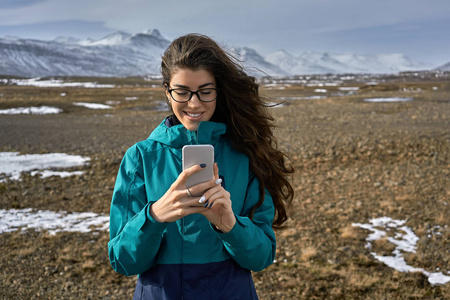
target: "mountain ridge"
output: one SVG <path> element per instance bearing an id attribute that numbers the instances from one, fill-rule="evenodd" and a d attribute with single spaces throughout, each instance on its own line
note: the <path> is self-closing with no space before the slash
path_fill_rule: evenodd
<path id="1" fill-rule="evenodd" d="M 132 34 L 121 31 L 114 32 L 98 40 L 90 39 L 78 39 L 71 37 L 59 37 L 48 41 L 10 37 L 0 38 L 0 74 L 29 77 L 50 76 L 134 76 L 154 74 L 159 74 L 160 60 L 164 51 L 170 43 L 157 29 L 149 29 L 143 32 Z M 413 62 L 403 54 L 381 54 L 363 55 L 354 53 L 338 54 L 326 52 L 305 52 L 298 56 L 293 55 L 282 49 L 264 57 L 252 48 L 244 47 L 238 47 L 229 49 L 242 63 L 247 72 L 254 76 L 282 76 L 312 74 L 339 73 L 392 73 L 408 71 L 431 70 L 431 66 L 425 64 Z"/>

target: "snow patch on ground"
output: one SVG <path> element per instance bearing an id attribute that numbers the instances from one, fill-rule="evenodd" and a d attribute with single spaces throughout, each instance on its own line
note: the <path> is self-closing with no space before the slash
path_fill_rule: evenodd
<path id="1" fill-rule="evenodd" d="M 85 108 L 94 109 L 112 109 L 113 107 L 109 105 L 101 104 L 97 103 L 93 103 L 77 102 L 73 102 L 73 105 L 78 106 L 87 107 Z"/>
<path id="2" fill-rule="evenodd" d="M 38 76 L 37 78 L 25 79 L 7 79 L 3 80 L 3 83 L 8 84 L 12 84 L 20 86 L 24 86 L 47 87 L 74 87 L 95 88 L 113 88 L 116 86 L 112 84 L 99 84 L 95 82 L 64 82 L 63 80 L 57 79 L 42 80 Z"/>
<path id="3" fill-rule="evenodd" d="M 83 174 L 81 171 L 73 172 L 58 172 L 47 169 L 56 168 L 67 168 L 84 165 L 91 159 L 88 157 L 84 157 L 76 155 L 71 155 L 63 153 L 35 154 L 31 154 L 21 155 L 17 152 L 0 152 L 0 174 L 5 174 L 0 176 L 0 182 L 5 182 L 7 178 L 14 180 L 19 180 L 20 178 L 21 172 L 35 171 L 30 174 L 33 175 L 39 174 L 44 177 L 53 176 L 70 176 Z"/>
<path id="4" fill-rule="evenodd" d="M 341 91 L 358 91 L 359 89 L 359 87 L 339 87 L 338 89 Z"/>
<path id="5" fill-rule="evenodd" d="M 450 282 L 450 276 L 446 276 L 441 272 L 428 272 L 421 268 L 416 268 L 407 264 L 403 256 L 403 252 L 416 253 L 416 245 L 419 239 L 411 229 L 403 224 L 407 222 L 403 220 L 394 220 L 388 217 L 383 217 L 370 220 L 370 224 L 365 224 L 355 223 L 351 225 L 372 231 L 365 240 L 367 241 L 366 248 L 371 249 L 372 247 L 372 242 L 387 236 L 387 240 L 396 246 L 392 253 L 392 256 L 385 256 L 379 255 L 374 252 L 370 252 L 374 257 L 388 266 L 400 272 L 420 272 L 427 276 L 430 284 L 444 284 Z M 392 236 L 392 232 L 396 233 Z"/>
<path id="6" fill-rule="evenodd" d="M 0 110 L 0 114 L 14 115 L 19 114 L 33 114 L 37 115 L 52 114 L 58 114 L 62 112 L 64 110 L 54 107 L 45 106 L 42 106 L 38 107 L 22 107 Z"/>
<path id="7" fill-rule="evenodd" d="M 46 230 L 49 234 L 54 235 L 59 232 L 78 232 L 85 233 L 89 232 L 109 229 L 109 216 L 101 214 L 97 214 L 92 212 L 71 213 L 63 212 L 56 212 L 45 210 L 34 210 L 30 208 L 25 209 L 12 209 L 8 210 L 0 209 L 0 234 L 20 230 L 34 229 L 38 231 Z"/>
<path id="8" fill-rule="evenodd" d="M 302 96 L 296 97 L 297 96 L 294 96 L 290 97 L 276 97 L 277 100 L 285 101 L 300 100 L 314 100 L 323 99 L 327 97 L 325 96 L 308 96 L 300 97 Z"/>
<path id="9" fill-rule="evenodd" d="M 397 97 L 394 97 L 390 98 L 367 98 L 362 101 L 369 102 L 373 102 L 377 103 L 384 102 L 406 102 L 411 101 L 414 99 L 412 98 L 405 98 Z"/>

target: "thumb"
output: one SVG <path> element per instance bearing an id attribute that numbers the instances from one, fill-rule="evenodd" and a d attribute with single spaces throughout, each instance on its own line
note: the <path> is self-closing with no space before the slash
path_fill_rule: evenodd
<path id="1" fill-rule="evenodd" d="M 206 167 L 206 164 L 202 164 L 198 165 L 195 165 L 191 167 L 186 169 L 179 175 L 178 180 L 182 182 L 186 182 L 189 177 L 196 173 L 201 171 L 202 170 Z"/>
<path id="2" fill-rule="evenodd" d="M 217 179 L 215 180 L 219 179 L 219 170 L 217 162 L 216 164 L 215 162 L 213 167 L 214 175 L 214 179 Z"/>

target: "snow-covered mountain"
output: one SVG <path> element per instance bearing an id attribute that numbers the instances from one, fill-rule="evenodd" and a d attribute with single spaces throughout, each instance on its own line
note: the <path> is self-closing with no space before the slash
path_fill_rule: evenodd
<path id="1" fill-rule="evenodd" d="M 348 54 L 331 54 L 326 52 L 322 53 L 314 52 L 306 52 L 297 57 L 293 56 L 285 51 L 281 50 L 266 57 L 266 61 L 278 66 L 285 71 L 291 74 L 311 74 L 334 73 L 394 73 L 403 71 L 422 70 L 426 70 L 432 67 L 425 64 L 412 62 L 409 58 L 402 54 L 384 54 L 370 55 Z"/>
<path id="2" fill-rule="evenodd" d="M 51 41 L 45 41 L 10 37 L 0 38 L 0 74 L 29 77 L 56 76 L 123 76 L 159 74 L 161 55 L 171 42 L 162 36 L 157 29 L 135 34 L 131 34 L 124 32 L 116 32 L 98 40 L 87 39 L 83 40 L 67 37 L 59 37 Z M 341 54 L 306 52 L 296 57 L 282 50 L 264 57 L 251 48 L 232 48 L 232 52 L 241 61 L 248 72 L 255 76 L 277 76 L 334 73 L 394 73 L 402 71 L 421 70 L 431 69 L 431 66 L 413 62 L 403 54 L 383 54 L 375 55 Z"/>
<path id="3" fill-rule="evenodd" d="M 436 70 L 445 71 L 450 71 L 450 62 L 449 62 L 445 64 L 436 68 Z"/>
<path id="4" fill-rule="evenodd" d="M 291 74 L 285 71 L 276 64 L 272 64 L 259 54 L 253 49 L 245 47 L 240 48 L 236 48 L 230 49 L 231 54 L 241 61 L 247 73 L 251 75 L 259 77 L 268 75 L 273 76 L 286 76 Z"/>
<path id="5" fill-rule="evenodd" d="M 154 30 L 132 35 L 127 33 L 117 32 L 109 35 L 99 40 L 81 40 L 65 37 L 59 37 L 52 41 L 44 41 L 14 38 L 6 38 L 0 39 L 0 74 L 30 77 L 43 76 L 122 76 L 155 74 L 159 73 L 159 69 L 161 56 L 170 42 L 162 37 L 158 30 Z"/>

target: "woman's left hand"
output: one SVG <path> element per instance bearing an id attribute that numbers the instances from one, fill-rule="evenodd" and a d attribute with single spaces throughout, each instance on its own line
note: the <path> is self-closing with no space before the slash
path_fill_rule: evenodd
<path id="1" fill-rule="evenodd" d="M 208 190 L 203 194 L 205 197 L 205 203 L 204 201 L 205 209 L 199 213 L 203 215 L 209 220 L 209 222 L 216 226 L 216 228 L 225 233 L 229 232 L 235 226 L 236 220 L 234 213 L 232 209 L 232 202 L 230 198 L 230 193 L 223 188 L 221 184 L 221 180 L 219 178 L 219 172 L 218 167 L 216 162 L 214 165 L 214 176 L 216 181 L 216 185 Z"/>

